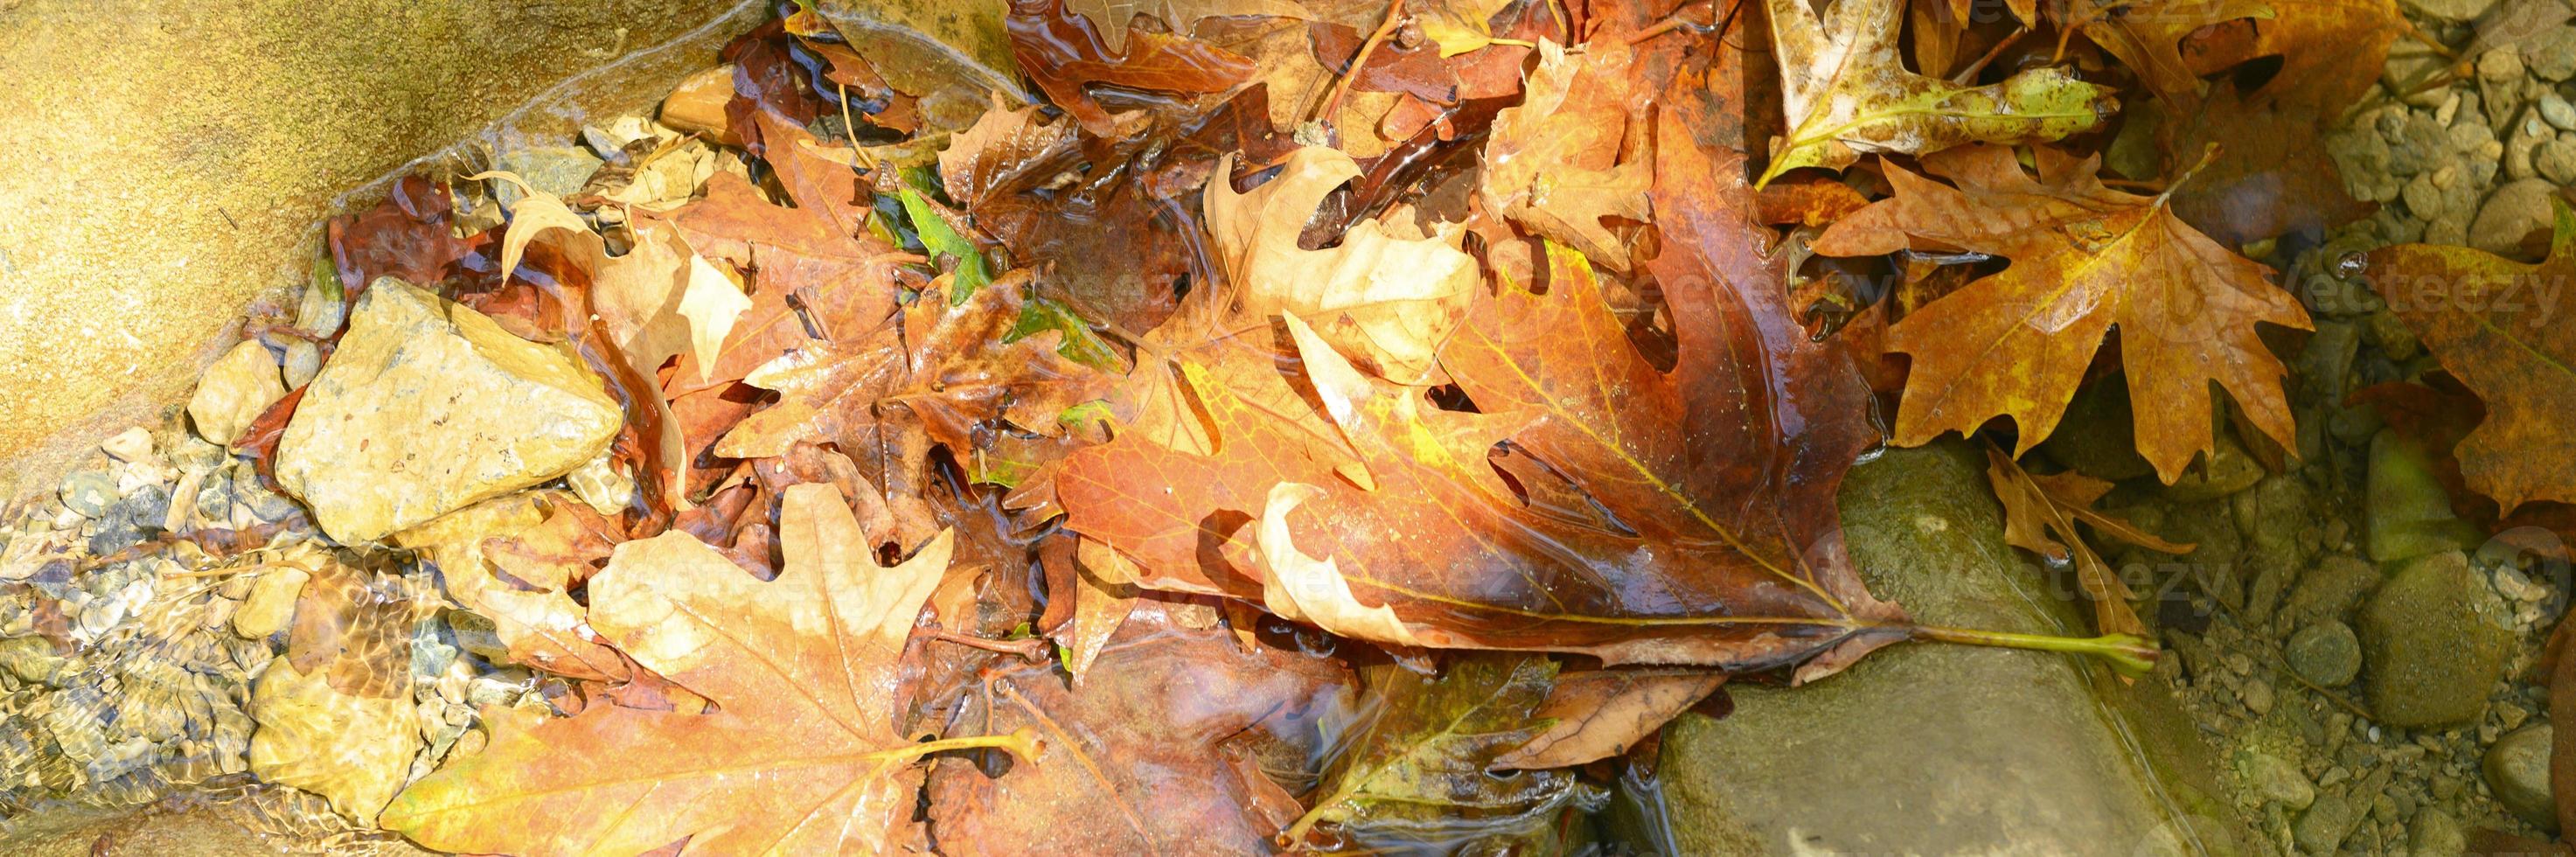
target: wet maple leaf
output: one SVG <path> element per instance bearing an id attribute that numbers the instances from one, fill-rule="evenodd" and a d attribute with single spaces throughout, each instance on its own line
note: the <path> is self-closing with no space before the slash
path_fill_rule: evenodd
<path id="1" fill-rule="evenodd" d="M 931 828 L 947 854 L 1265 854 L 1279 827 L 1262 813 L 1265 795 L 1280 798 L 1293 816 L 1296 804 L 1261 772 L 1248 741 L 1309 728 L 1317 717 L 1345 705 L 1352 678 L 1340 662 L 1264 644 L 1246 651 L 1223 626 L 1191 627 L 1175 616 L 1185 605 L 1148 598 L 1099 652 L 1085 683 L 1069 688 L 1054 663 L 1001 669 L 957 707 L 949 723 L 987 731 L 1030 727 L 1045 740 L 1033 760 L 994 777 L 965 759 L 943 760 L 929 774 Z M 1303 742 L 1288 744 L 1302 757 L 1318 743 L 1310 730 Z"/>
<path id="2" fill-rule="evenodd" d="M 1436 833 L 1472 821 L 1481 843 L 1530 845 L 1536 853 L 1553 852 L 1561 817 L 1575 809 L 1578 780 L 1570 770 L 1493 770 L 1494 759 L 1550 729 L 1554 721 L 1534 715 L 1552 686 L 1558 666 L 1547 657 L 1532 655 L 1464 657 L 1434 677 L 1387 664 L 1368 670 L 1369 690 L 1349 734 L 1333 746 L 1313 807 L 1279 836 L 1283 843 L 1308 846 L 1317 825 L 1331 825 L 1349 844 L 1390 845 L 1431 840 Z"/>
<path id="3" fill-rule="evenodd" d="M 1480 188 L 1488 209 L 1505 215 L 1544 236 L 1565 242 L 1613 270 L 1625 272 L 1631 266 L 1626 243 L 1601 224 L 1608 217 L 1641 222 L 1647 219 L 1646 191 L 1652 179 L 1650 155 L 1642 152 L 1620 161 L 1622 139 L 1643 129 L 1644 106 L 1631 62 L 1632 50 L 1615 38 L 1591 42 L 1578 57 L 1551 41 L 1541 42 L 1539 64 L 1529 75 L 1524 102 L 1499 112 L 1483 155 L 1484 180 Z"/>
<path id="4" fill-rule="evenodd" d="M 1835 0 L 1821 18 L 1804 0 L 1767 0 L 1774 42 L 1777 46 L 1789 133 L 1776 142 L 1762 182 L 1794 168 L 1813 166 L 1841 170 L 1864 152 L 1923 154 L 1972 142 L 2013 143 L 2053 141 L 2098 126 L 2117 106 L 2110 90 L 2077 80 L 2055 66 L 2029 69 L 1987 86 L 1965 87 L 1906 71 L 1897 45 L 1900 0 Z"/>
<path id="5" fill-rule="evenodd" d="M 1350 156 L 1329 147 L 1311 146 L 1293 151 L 1277 176 L 1249 192 L 1237 193 L 1231 189 L 1232 158 L 1219 160 L 1217 176 L 1204 191 L 1205 216 L 1215 255 L 1249 311 L 1262 315 L 1293 313 L 1309 317 L 1329 339 L 1394 381 L 1411 384 L 1435 383 L 1434 354 L 1457 323 L 1479 278 L 1476 260 L 1459 249 L 1463 233 L 1444 224 L 1423 235 L 1402 211 L 1358 222 L 1345 231 L 1336 247 L 1311 251 L 1300 246 L 1299 236 L 1325 196 L 1362 173 Z"/>
<path id="6" fill-rule="evenodd" d="M 2566 418 L 2576 412 L 2576 331 L 2565 319 L 2576 307 L 2569 283 L 2576 280 L 2576 211 L 2558 200 L 2551 251 L 2541 263 L 2525 264 L 2469 248 L 2410 243 L 2376 250 L 2367 258 L 2373 286 L 2444 368 L 2486 403 L 2487 415 L 2456 447 L 2460 470 L 2469 487 L 2496 500 L 2506 515 L 2533 501 L 2576 502 L 2576 440 L 2567 431 Z"/>
<path id="7" fill-rule="evenodd" d="M 1221 93 L 1250 78 L 1253 62 L 1214 46 L 1169 33 L 1135 28 L 1125 21 L 1101 25 L 1126 29 L 1123 47 L 1111 48 L 1092 20 L 1069 13 L 1062 0 L 1013 0 L 1006 21 L 1014 58 L 1041 90 L 1078 123 L 1097 134 L 1110 135 L 1116 126 L 1108 111 L 1087 93 L 1088 86 L 1101 85 L 1155 92 L 1188 93 Z"/>
<path id="8" fill-rule="evenodd" d="M 2130 606 L 2135 596 L 2115 571 L 2086 543 L 2073 525 L 2080 520 L 2099 533 L 2150 549 L 2177 554 L 2189 552 L 2194 545 L 2170 543 L 2139 530 L 2127 522 L 2091 509 L 2092 504 L 2111 489 L 2111 483 L 2072 472 L 2035 476 L 2024 471 L 2010 456 L 1990 445 L 1988 478 L 2004 510 L 2006 542 L 2037 554 L 2055 564 L 2072 564 L 2087 599 L 2093 602 L 2098 632 L 2146 636 L 2148 631 Z"/>
<path id="9" fill-rule="evenodd" d="M 1653 264 L 1674 315 L 1682 362 L 1662 372 L 1634 348 L 1579 253 L 1551 245 L 1544 296 L 1515 285 L 1480 300 L 1440 355 L 1444 368 L 1485 413 L 1439 411 L 1417 393 L 1368 380 L 1308 331 L 1297 340 L 1305 375 L 1351 446 L 1356 466 L 1339 466 L 1310 447 L 1265 444 L 1274 421 L 1261 409 L 1208 408 L 1231 440 L 1208 455 L 1189 455 L 1129 435 L 1073 455 L 1059 484 L 1071 528 L 1138 557 L 1149 589 L 1191 579 L 1346 636 L 1402 645 L 1575 650 L 1616 662 L 1696 663 L 1748 670 L 1806 661 L 1806 675 L 1820 675 L 1903 633 L 1901 612 L 1863 591 L 1840 548 L 1831 491 L 1870 438 L 1860 381 L 1840 351 L 1810 341 L 1781 304 L 1778 265 L 1765 259 L 1750 192 L 1732 172 L 1742 161 L 1700 150 L 1681 120 L 1667 117 L 1656 171 L 1668 181 L 1654 198 L 1667 249 Z M 1605 517 L 1569 516 L 1524 500 L 1487 462 L 1490 448 L 1507 438 L 1608 512 Z M 1698 498 L 1763 498 L 1721 507 Z"/>
<path id="10" fill-rule="evenodd" d="M 1966 250 L 2012 259 L 2012 266 L 1923 306 L 1888 329 L 1887 348 L 1912 356 L 1911 372 L 1897 419 L 1895 442 L 1916 446 L 1949 431 L 1973 432 L 1994 416 L 2011 416 L 2019 430 L 2018 456 L 2052 433 L 2110 327 L 2117 322 L 2136 415 L 2139 451 L 2169 484 L 2213 441 L 2209 384 L 2214 381 L 2234 397 L 2254 424 L 2286 448 L 2293 448 L 2292 419 L 2279 379 L 2287 371 L 2255 334 L 2257 322 L 2307 330 L 2309 318 L 2294 298 L 2269 281 L 2270 270 L 2218 245 L 2174 217 L 2165 200 L 2109 190 L 2094 175 L 2099 162 L 2040 148 L 2038 180 L 2025 174 L 2008 148 L 1972 146 L 1925 157 L 1924 168 L 1957 183 L 1952 188 L 1891 164 L 1886 170 L 1896 194 L 1833 225 L 1812 246 L 1825 255 L 1876 255 L 1908 248 Z"/>
<path id="11" fill-rule="evenodd" d="M 2368 214 L 2373 207 L 2352 198 L 2334 160 L 2325 154 L 2321 128 L 2340 113 L 2324 117 L 2276 103 L 2257 103 L 2228 85 L 2209 94 L 2192 116 L 2163 124 L 2158 132 L 2168 165 L 2186 169 L 2214 143 L 2221 153 L 2174 190 L 2171 206 L 2178 217 L 2223 244 L 2235 247 L 2292 232 L 2315 236 Z"/>
<path id="12" fill-rule="evenodd" d="M 897 729 L 904 691 L 897 662 L 918 614 L 948 564 L 953 542 L 945 532 L 900 565 L 880 567 L 839 495 L 827 485 L 790 487 L 781 514 L 785 567 L 775 582 L 759 582 L 698 540 L 678 531 L 620 545 L 607 568 L 591 582 L 591 626 L 642 665 L 717 703 L 715 712 L 699 715 L 595 704 L 573 717 L 542 721 L 517 709 L 488 709 L 494 732 L 487 748 L 411 784 L 380 816 L 382 825 L 439 850 L 539 855 L 642 852 L 687 840 L 687 854 L 883 854 L 923 845 L 914 809 L 923 774 L 912 764 L 936 750 L 1000 746 L 1026 758 L 1037 750 L 1031 734 L 921 742 Z"/>

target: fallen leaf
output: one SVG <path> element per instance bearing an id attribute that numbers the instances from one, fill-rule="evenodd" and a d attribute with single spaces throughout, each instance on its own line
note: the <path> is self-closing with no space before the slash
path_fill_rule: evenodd
<path id="1" fill-rule="evenodd" d="M 2576 275 L 2576 212 L 2564 200 L 2554 200 L 2555 220 L 2551 250 L 2543 261 L 2529 265 L 2470 248 L 2409 244 L 2372 250 L 2367 263 L 2372 286 L 2440 364 L 2486 404 L 2486 419 L 2459 442 L 2456 455 L 2467 486 L 2494 499 L 2508 516 L 2528 502 L 2576 502 L 2576 442 L 2566 430 L 2566 417 L 2576 410 L 2576 331 L 2563 316 L 2576 309 L 2568 284 Z"/>
<path id="2" fill-rule="evenodd" d="M 1266 854 L 1278 827 L 1258 813 L 1260 793 L 1278 790 L 1258 768 L 1235 765 L 1244 738 L 1277 740 L 1310 753 L 1320 741 L 1312 731 L 1318 717 L 1347 703 L 1349 671 L 1337 662 L 1267 645 L 1247 653 L 1221 628 L 1188 629 L 1158 602 L 1148 601 L 1101 651 L 1085 683 L 1069 689 L 1052 663 L 1001 669 L 949 717 L 953 729 L 1032 729 L 1044 742 L 1034 757 L 996 776 L 965 759 L 942 760 L 929 775 L 931 828 L 948 854 Z"/>
<path id="3" fill-rule="evenodd" d="M 1494 771 L 1493 760 L 1547 730 L 1553 722 L 1533 715 L 1552 684 L 1558 666 L 1543 655 L 1462 657 L 1434 677 L 1390 665 L 1369 669 L 1358 720 L 1328 753 L 1321 791 L 1312 808 L 1280 835 L 1280 841 L 1295 847 L 1314 847 L 1310 838 L 1319 825 L 1329 825 L 1346 839 L 1330 850 L 1439 840 L 1438 833 L 1474 822 L 1479 840 L 1491 845 L 1514 842 L 1548 852 L 1562 815 L 1572 810 L 1578 783 L 1570 771 Z"/>
<path id="4" fill-rule="evenodd" d="M 2196 106 L 2206 89 L 2205 69 L 2194 68 L 2181 54 L 2184 38 L 2205 27 L 2241 18 L 2271 18 L 2275 11 L 2258 0 L 2067 0 L 2051 5 L 2062 34 L 2079 33 L 2121 61 L 2152 92 L 2173 107 L 2184 111 Z M 2060 52 L 2063 56 L 2064 35 L 2060 36 Z M 2291 6 L 2294 13 L 2305 7 Z"/>
<path id="5" fill-rule="evenodd" d="M 2053 431 L 2107 330 L 2116 322 L 2136 414 L 2139 451 L 2168 483 L 2214 442 L 2209 384 L 2214 381 L 2233 396 L 2256 426 L 2286 448 L 2295 449 L 2291 416 L 2280 380 L 2286 369 L 2255 334 L 2256 322 L 2308 330 L 2308 317 L 2296 300 L 2269 281 L 2269 269 L 2209 240 L 2173 216 L 2164 197 L 2143 197 L 2104 188 L 2095 174 L 2099 158 L 2077 159 L 2051 149 L 2038 149 L 2039 177 L 2035 182 L 2003 147 L 1973 147 L 1927 156 L 1924 168 L 1957 183 L 1954 189 L 1890 164 L 1886 169 L 1896 195 L 1837 223 L 1812 244 L 1817 253 L 1841 256 L 1876 255 L 1908 248 L 1967 250 L 2011 259 L 2012 266 L 1932 302 L 1899 321 L 1887 332 L 1887 347 L 1914 359 L 1894 434 L 1897 444 L 1919 445 L 1947 431 L 1974 432 L 1993 416 L 2011 417 L 2020 431 L 2015 456 L 2026 452 Z"/>
<path id="6" fill-rule="evenodd" d="M 1208 44 L 1172 34 L 1136 28 L 1127 22 L 1101 23 L 1127 31 L 1120 47 L 1111 47 L 1091 20 L 1069 14 L 1062 0 L 1012 0 L 1006 22 L 1014 58 L 1041 90 L 1078 123 L 1100 136 L 1113 133 L 1114 119 L 1086 90 L 1092 84 L 1155 92 L 1200 93 L 1223 92 L 1251 77 L 1253 62 Z"/>
<path id="7" fill-rule="evenodd" d="M 1439 56 L 1446 58 L 1479 50 L 1493 44 L 1492 18 L 1513 4 L 1514 0 L 1440 0 L 1423 4 L 1415 14 L 1415 21 L 1423 36 L 1439 46 Z"/>
<path id="8" fill-rule="evenodd" d="M 1037 752 L 1032 733 L 923 742 L 897 730 L 903 688 L 897 661 L 921 608 L 947 565 L 953 541 L 944 533 L 898 566 L 883 568 L 858 538 L 857 524 L 833 488 L 808 484 L 788 489 L 781 518 L 786 565 L 776 582 L 757 582 L 708 546 L 678 531 L 620 545 L 606 570 L 591 582 L 591 623 L 601 636 L 648 668 L 715 702 L 715 712 L 697 715 L 595 704 L 573 717 L 541 721 L 516 709 L 487 709 L 493 736 L 483 752 L 452 763 L 406 788 L 381 815 L 382 825 L 438 850 L 530 854 L 636 853 L 679 843 L 706 853 L 885 853 L 924 845 L 914 808 L 923 775 L 912 763 L 941 750 L 997 746 L 1027 759 Z"/>
<path id="9" fill-rule="evenodd" d="M 446 593 L 461 606 L 491 621 L 495 634 L 518 663 L 574 678 L 618 682 L 630 675 L 623 657 L 586 634 L 586 611 L 566 593 L 578 581 L 559 563 L 538 574 L 539 564 L 511 560 L 513 582 L 500 579 L 501 557 L 541 544 L 558 551 L 572 550 L 581 535 L 570 507 L 579 502 L 561 491 L 517 494 L 485 501 L 404 531 L 396 539 L 404 548 L 420 551 L 439 571 Z M 593 550 L 605 556 L 609 546 L 596 544 L 557 561 L 581 563 L 587 577 L 587 556 Z"/>
<path id="10" fill-rule="evenodd" d="M 1647 191 L 1652 180 L 1652 157 L 1644 138 L 1644 105 L 1632 82 L 1637 76 L 1628 47 L 1616 38 L 1590 43 L 1582 55 L 1570 55 L 1554 41 L 1541 41 L 1537 67 L 1530 73 L 1523 102 L 1497 113 L 1483 156 L 1484 180 L 1479 191 L 1488 210 L 1502 213 L 1539 234 L 1569 244 L 1614 271 L 1630 270 L 1627 242 L 1601 225 L 1604 217 L 1639 222 L 1648 220 Z M 1623 138 L 1632 138 L 1639 151 L 1621 160 Z"/>
<path id="11" fill-rule="evenodd" d="M 1215 16 L 1259 16 L 1300 19 L 1310 14 L 1300 4 L 1290 0 L 1099 0 L 1065 0 L 1066 10 L 1086 17 L 1097 26 L 1109 51 L 1123 51 L 1129 26 L 1137 15 L 1149 15 L 1175 32 L 1188 33 L 1200 19 Z"/>
<path id="12" fill-rule="evenodd" d="M 2097 532 L 2154 550 L 2176 554 L 2187 553 L 2195 546 L 2165 542 L 2123 521 L 2090 508 L 2113 485 L 2072 471 L 2044 476 L 2029 475 L 2005 452 L 1990 445 L 1988 478 L 2004 509 L 2005 539 L 2010 544 L 2036 553 L 2054 565 L 2072 565 L 2086 598 L 2093 603 L 2098 633 L 2149 636 L 2146 628 L 2130 607 L 2135 595 L 2113 569 L 2086 543 L 2073 524 L 2080 520 L 2094 527 Z"/>
<path id="13" fill-rule="evenodd" d="M 1337 247 L 1307 251 L 1298 238 L 1324 197 L 1362 172 L 1348 155 L 1326 147 L 1304 147 L 1292 153 L 1278 175 L 1253 191 L 1238 193 L 1231 188 L 1232 158 L 1219 160 L 1217 176 L 1205 191 L 1204 205 L 1214 253 L 1250 311 L 1266 315 L 1288 313 L 1312 317 L 1329 339 L 1399 384 L 1436 383 L 1434 354 L 1462 316 L 1479 275 L 1476 261 L 1458 248 L 1464 233 L 1444 225 L 1423 236 L 1400 216 L 1363 220 L 1346 230 Z"/>
<path id="14" fill-rule="evenodd" d="M 2236 247 L 2290 233 L 2321 237 L 2329 230 L 2368 215 L 2373 206 L 2353 199 L 2335 161 L 2327 155 L 2320 127 L 2334 120 L 2274 103 L 2251 103 L 2231 85 L 2218 88 L 2201 101 L 2198 113 L 2183 121 L 2167 121 L 2158 130 L 2170 175 L 2178 176 L 2214 144 L 2221 154 L 2173 189 L 2172 209 L 2176 216 L 2225 246 Z"/>
<path id="15" fill-rule="evenodd" d="M 1675 717 L 1715 692 L 1726 675 L 1705 670 L 1662 668 L 1592 670 L 1558 675 L 1546 698 L 1532 713 L 1533 719 L 1553 722 L 1526 743 L 1494 758 L 1493 768 L 1527 770 L 1576 766 L 1624 754 Z"/>
<path id="16" fill-rule="evenodd" d="M 2053 66 L 2023 70 L 1998 83 L 1968 88 L 1905 70 L 1898 47 L 1899 0 L 1834 0 L 1821 17 L 1801 0 L 1767 0 L 1790 131 L 1776 141 L 1759 185 L 1791 169 L 1813 166 L 1841 170 L 1864 152 L 1926 154 L 1973 142 L 2009 144 L 2053 141 L 2097 126 L 2117 108 L 2110 90 L 2086 83 Z"/>

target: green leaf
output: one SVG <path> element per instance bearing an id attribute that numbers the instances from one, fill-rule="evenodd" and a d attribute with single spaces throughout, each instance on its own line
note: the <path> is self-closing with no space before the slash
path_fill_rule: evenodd
<path id="1" fill-rule="evenodd" d="M 1324 796 L 1283 835 L 1283 842 L 1301 842 L 1317 824 L 1335 824 L 1346 837 L 1366 842 L 1419 843 L 1468 835 L 1485 841 L 1469 851 L 1499 853 L 1521 849 L 1489 846 L 1508 839 L 1542 845 L 1558 834 L 1557 819 L 1598 793 L 1567 770 L 1488 772 L 1493 760 L 1546 730 L 1555 720 L 1532 716 L 1552 688 L 1558 665 L 1545 655 L 1472 655 L 1451 662 L 1443 674 L 1432 678 L 1392 665 L 1372 669 L 1357 720 L 1328 754 L 1322 782 Z"/>
<path id="2" fill-rule="evenodd" d="M 1063 337 L 1056 350 L 1059 355 L 1090 367 L 1110 372 L 1123 372 L 1126 368 L 1115 350 L 1097 334 L 1090 323 L 1059 303 L 1043 298 L 1035 298 L 1024 304 L 1015 325 L 1005 338 L 1006 343 L 1050 331 L 1062 332 Z"/>
<path id="3" fill-rule="evenodd" d="M 952 286 L 949 297 L 951 305 L 961 304 L 966 298 L 991 281 L 992 273 L 986 260 L 975 246 L 952 228 L 928 200 L 912 187 L 900 189 L 900 199 L 907 215 L 926 252 L 936 257 L 944 256 L 954 259 Z"/>

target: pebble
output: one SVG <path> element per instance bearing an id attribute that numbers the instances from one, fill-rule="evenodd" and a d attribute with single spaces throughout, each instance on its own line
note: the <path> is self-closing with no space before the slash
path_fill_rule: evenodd
<path id="1" fill-rule="evenodd" d="M 2410 727 L 2439 727 L 2476 720 L 2503 675 L 2514 639 L 2504 623 L 2506 609 L 2483 575 L 2471 570 L 2463 554 L 2450 550 L 2409 561 L 2372 595 L 2361 612 L 2357 631 L 2370 672 L 2368 687 L 2372 710 L 2382 724 Z"/>
<path id="2" fill-rule="evenodd" d="M 2542 118 L 2549 124 L 2561 130 L 2576 130 L 2576 104 L 2571 104 L 2566 98 L 2551 90 L 2538 100 L 2538 110 Z"/>
<path id="3" fill-rule="evenodd" d="M 2358 819 L 2347 801 L 2339 795 L 2325 794 L 2318 797 L 2298 818 L 2293 827 L 2295 841 L 2306 853 L 2332 854 L 2337 851 Z"/>
<path id="4" fill-rule="evenodd" d="M 2549 725 L 2541 724 L 2507 734 L 2490 746 L 2482 759 L 2481 768 L 2485 781 L 2499 803 L 2519 818 L 2545 831 L 2556 832 L 2558 827 L 2551 787 L 2549 766 L 2553 731 Z"/>
<path id="5" fill-rule="evenodd" d="M 148 429 L 141 426 L 134 426 L 101 442 L 100 449 L 119 461 L 130 463 L 154 461 L 152 439 Z"/>
<path id="6" fill-rule="evenodd" d="M 2418 811 L 2410 827 L 2407 841 L 2410 850 L 2415 857 L 2453 857 L 2466 853 L 2468 840 L 2458 821 L 2441 809 L 2428 807 Z"/>
<path id="7" fill-rule="evenodd" d="M 2528 54 L 2526 64 L 2531 74 L 2539 80 L 2554 82 L 2565 81 L 2576 76 L 2576 27 L 2563 25 L 2534 35 L 2523 43 Z"/>
<path id="8" fill-rule="evenodd" d="M 2275 704 L 2274 690 L 2270 683 L 2259 679 L 2254 679 L 2247 682 L 2241 692 L 2243 701 L 2248 709 L 2259 715 L 2269 714 Z"/>
<path id="9" fill-rule="evenodd" d="M 116 479 L 104 470 L 88 470 L 74 473 L 66 479 L 58 493 L 65 507 L 83 517 L 94 519 L 103 518 L 118 499 Z"/>
<path id="10" fill-rule="evenodd" d="M 2301 627 L 2284 645 L 2284 657 L 2293 672 L 2303 679 L 2320 687 L 2333 688 L 2349 683 L 2358 673 L 2362 660 L 2359 642 L 2351 628 L 2340 621 L 2328 619 Z"/>
<path id="11" fill-rule="evenodd" d="M 2248 750 L 2238 752 L 2235 760 L 2239 775 L 2256 797 L 2268 803 L 2277 803 L 2292 811 L 2307 809 L 2317 797 L 2314 785 L 2292 765 L 2276 756 L 2257 751 Z"/>
<path id="12" fill-rule="evenodd" d="M 2572 143 L 2564 136 L 2540 144 L 2535 150 L 2533 158 L 2535 170 L 2540 177 L 2554 184 L 2561 185 L 2576 184 L 2576 143 Z"/>
<path id="13" fill-rule="evenodd" d="M 2521 53 L 2512 46 L 2492 48 L 2478 58 L 2477 73 L 2481 81 L 2500 86 L 2509 85 L 2518 86 L 2526 71 Z"/>
<path id="14" fill-rule="evenodd" d="M 233 621 L 234 633 L 246 639 L 262 639 L 285 627 L 293 614 L 297 598 L 310 576 L 304 569 L 281 565 L 264 572 L 254 583 L 248 597 L 236 612 Z"/>
<path id="15" fill-rule="evenodd" d="M 2541 179 L 2524 179 L 2505 184 L 2493 193 L 2479 210 L 2471 229 L 2471 246 L 2499 255 L 2513 255 L 2523 249 L 2527 239 L 2537 232 L 2544 232 L 2551 226 L 2553 215 L 2551 199 L 2555 196 L 2556 187 Z M 2410 211 L 2414 199 L 2409 196 Z"/>

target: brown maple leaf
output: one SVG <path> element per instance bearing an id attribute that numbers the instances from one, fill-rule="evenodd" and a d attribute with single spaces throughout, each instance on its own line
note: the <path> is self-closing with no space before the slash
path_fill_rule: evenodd
<path id="1" fill-rule="evenodd" d="M 905 709 L 899 657 L 924 604 L 948 564 L 953 542 L 944 532 L 899 566 L 882 568 L 835 490 L 810 483 L 788 489 L 780 518 L 786 566 L 775 582 L 759 582 L 698 540 L 678 531 L 622 545 L 591 587 L 590 624 L 602 637 L 647 667 L 718 704 L 704 715 L 593 704 L 574 717 L 542 720 L 517 709 L 491 709 L 492 739 L 483 752 L 452 763 L 406 788 L 380 817 L 382 825 L 439 850 L 539 855 L 644 852 L 686 840 L 689 854 L 884 854 L 924 845 L 915 807 L 923 773 L 912 763 L 941 750 L 996 746 L 1028 758 L 1036 753 L 1034 733 L 929 741 L 901 732 L 894 718 Z"/>
<path id="2" fill-rule="evenodd" d="M 1554 41 L 1541 42 L 1539 65 L 1530 73 L 1523 103 L 1499 112 L 1483 154 L 1484 180 L 1479 189 L 1488 210 L 1507 216 L 1546 237 L 1565 242 L 1613 270 L 1624 272 L 1631 267 L 1626 242 L 1601 225 L 1605 217 L 1641 222 L 1647 219 L 1646 192 L 1651 181 L 1651 154 L 1641 151 L 1621 160 L 1623 138 L 1633 139 L 1637 148 L 1643 149 L 1644 94 L 1631 67 L 1632 51 L 1618 38 L 1591 41 L 1582 55 L 1571 56 Z"/>
<path id="3" fill-rule="evenodd" d="M 2496 500 L 2506 515 L 2533 501 L 2576 502 L 2576 442 L 2567 430 L 2566 419 L 2576 411 L 2576 328 L 2565 320 L 2576 308 L 2569 283 L 2576 280 L 2576 213 L 2563 200 L 2557 201 L 2551 253 L 2541 262 L 2529 265 L 2470 248 L 2414 244 L 2377 249 L 2367 258 L 2372 285 L 2445 368 L 2486 403 L 2487 416 L 2457 446 L 2458 464 L 2468 486 Z"/>
<path id="4" fill-rule="evenodd" d="M 2182 40 L 2204 27 L 2236 19 L 2270 17 L 2272 11 L 2260 0 L 2066 0 L 2051 6 L 2060 28 L 2059 55 L 2063 56 L 2066 37 L 2079 33 L 2117 58 L 2145 84 L 2148 90 L 2175 107 L 2194 106 L 2208 85 L 2202 76 L 2209 70 L 2194 67 L 2183 58 Z"/>
<path id="5" fill-rule="evenodd" d="M 1965 250 L 2009 258 L 2012 266 L 1921 307 L 1888 329 L 1887 348 L 1913 357 L 1897 421 L 1895 442 L 1915 446 L 1949 431 L 1974 432 L 1992 417 L 2010 416 L 2019 430 L 2017 456 L 2051 434 L 2109 328 L 2117 322 L 2136 414 L 2139 451 L 2168 483 L 2213 442 L 2209 383 L 2216 382 L 2237 400 L 2253 423 L 2286 448 L 2294 448 L 2292 418 L 2279 380 L 2286 370 L 2257 337 L 2256 322 L 2307 330 L 2308 317 L 2296 300 L 2268 280 L 2269 269 L 2218 245 L 2172 216 L 2165 197 L 2145 197 L 2109 190 L 2095 176 L 2099 159 L 2078 160 L 2051 149 L 2038 149 L 2039 179 L 2031 178 L 2004 147 L 1966 147 L 1925 157 L 1924 167 L 1958 185 L 1943 185 L 1892 164 L 1886 168 L 1896 195 L 1840 221 L 1814 242 L 1817 253 L 1843 256 L 1884 254 L 1908 248 Z"/>
<path id="6" fill-rule="evenodd" d="M 2093 602 L 2098 632 L 2147 636 L 2147 630 L 2130 606 L 2135 594 L 2083 539 L 2073 524 L 2079 520 L 2093 527 L 2095 532 L 2154 550 L 2177 554 L 2190 552 L 2194 545 L 2167 542 L 2137 529 L 2124 520 L 2093 510 L 2090 505 L 2110 490 L 2113 484 L 2074 472 L 2034 476 L 1998 448 L 1989 446 L 1989 480 L 2004 509 L 2006 541 L 2059 565 L 2072 565 L 2087 599 Z"/>

